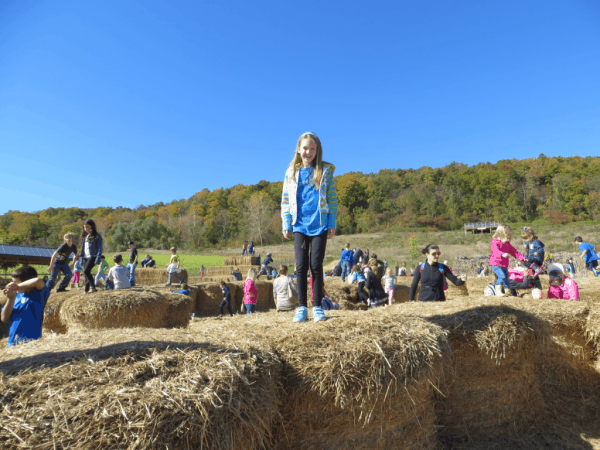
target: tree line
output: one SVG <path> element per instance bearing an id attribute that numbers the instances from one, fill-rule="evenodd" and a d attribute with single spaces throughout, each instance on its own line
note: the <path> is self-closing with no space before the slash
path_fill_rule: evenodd
<path id="1" fill-rule="evenodd" d="M 418 169 L 383 169 L 373 174 L 351 172 L 335 177 L 338 195 L 338 234 L 392 231 L 422 228 L 443 230 L 460 229 L 465 222 L 490 221 L 519 222 L 540 220 L 558 224 L 600 218 L 600 157 L 547 157 L 543 154 L 536 158 L 504 160 L 494 164 L 482 163 L 470 166 L 456 162 L 441 168 L 422 167 Z M 106 241 L 107 251 L 123 250 L 128 240 L 134 240 L 139 248 L 165 249 L 174 246 L 191 249 L 219 248 L 237 246 L 247 239 L 260 244 L 269 244 L 281 241 L 280 205 L 282 182 L 262 181 L 253 185 L 240 185 L 212 190 L 204 189 L 187 199 L 133 208 L 50 208 L 33 213 L 10 211 L 0 216 L 0 243 L 56 247 L 62 242 L 62 235 L 69 231 L 79 234 L 84 219 L 93 218 Z"/>

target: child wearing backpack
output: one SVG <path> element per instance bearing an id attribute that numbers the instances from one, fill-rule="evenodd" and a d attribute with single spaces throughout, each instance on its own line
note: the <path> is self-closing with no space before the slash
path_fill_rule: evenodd
<path id="1" fill-rule="evenodd" d="M 438 262 L 441 254 L 438 245 L 430 244 L 422 250 L 422 254 L 426 255 L 427 261 L 415 268 L 413 275 L 413 280 L 409 294 L 409 301 L 414 301 L 416 292 L 419 282 L 421 282 L 421 289 L 418 300 L 421 301 L 446 301 L 444 290 L 447 289 L 447 279 L 457 286 L 461 286 L 465 283 L 467 278 L 464 274 L 457 278 L 448 267 Z"/>

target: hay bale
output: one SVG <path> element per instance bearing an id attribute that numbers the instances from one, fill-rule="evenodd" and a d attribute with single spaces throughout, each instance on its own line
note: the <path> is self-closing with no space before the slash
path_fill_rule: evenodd
<path id="1" fill-rule="evenodd" d="M 147 342 L 152 333 L 134 328 L 126 334 L 111 330 L 76 336 L 68 335 L 28 344 L 23 350 L 30 353 L 27 359 L 33 368 L 13 376 L 3 375 L 2 382 L 4 407 L 0 411 L 0 440 L 5 448 L 138 448 L 148 449 L 183 448 L 210 448 L 226 450 L 245 450 L 255 448 L 270 448 L 272 427 L 278 421 L 280 361 L 273 355 L 240 343 L 234 349 L 188 341 L 187 336 L 171 332 L 158 337 L 164 342 Z M 48 368 L 45 363 L 55 364 L 46 355 L 63 355 L 78 339 L 112 343 L 110 350 L 69 351 L 68 364 Z M 164 349 L 168 345 L 177 347 Z"/>
<path id="2" fill-rule="evenodd" d="M 196 301 L 191 296 L 175 293 L 166 293 L 162 296 L 168 301 L 167 306 L 166 313 L 163 319 L 163 327 L 169 328 L 178 327 L 186 327 L 190 320 L 190 313 L 194 312 L 196 305 Z"/>
<path id="3" fill-rule="evenodd" d="M 273 293 L 273 282 L 270 280 L 266 280 L 264 281 L 260 280 L 255 283 L 258 293 L 258 297 L 256 307 L 256 311 L 266 311 L 272 309 L 276 309 Z"/>
<path id="4" fill-rule="evenodd" d="M 323 267 L 324 273 L 325 274 L 329 275 L 327 276 L 332 276 L 332 273 L 335 268 L 340 262 L 340 260 L 335 260 L 331 262 Z"/>
<path id="5" fill-rule="evenodd" d="M 43 330 L 45 330 L 56 333 L 67 333 L 67 325 L 61 321 L 60 315 L 60 311 L 63 304 L 69 298 L 80 294 L 73 290 L 69 290 L 71 291 L 50 294 L 44 310 Z"/>
<path id="6" fill-rule="evenodd" d="M 258 257 L 242 256 L 236 257 L 225 257 L 223 264 L 225 266 L 243 266 L 247 265 L 252 266 L 259 266 L 259 261 Z"/>
<path id="7" fill-rule="evenodd" d="M 446 299 L 451 300 L 455 299 L 469 296 L 468 287 L 466 283 L 459 286 L 454 285 L 451 281 L 448 281 L 448 288 L 445 292 Z M 468 282 L 469 277 L 466 281 Z"/>
<path id="8" fill-rule="evenodd" d="M 205 272 L 205 276 L 215 277 L 216 276 L 227 276 L 233 278 L 231 274 L 232 270 L 237 267 L 240 271 L 243 277 L 245 277 L 250 269 L 259 269 L 255 264 L 255 266 L 251 265 L 238 265 L 240 266 L 233 265 L 228 266 L 215 266 L 207 268 Z"/>
<path id="9" fill-rule="evenodd" d="M 70 296 L 63 303 L 59 311 L 60 322 L 66 325 L 69 330 L 80 329 L 86 330 L 108 328 L 145 327 L 155 328 L 163 326 L 163 320 L 167 307 L 167 300 L 159 292 L 135 287 L 130 289 L 106 291 L 100 291 L 91 294 Z"/>
<path id="10" fill-rule="evenodd" d="M 219 314 L 219 306 L 223 298 L 221 288 L 219 283 L 207 283 L 198 286 L 198 291 L 195 310 L 198 315 L 205 316 L 214 316 Z"/>
<path id="11" fill-rule="evenodd" d="M 136 285 L 149 286 L 164 284 L 168 283 L 168 274 L 166 269 L 140 268 L 135 270 Z M 186 283 L 188 278 L 188 273 L 186 269 L 181 269 L 180 275 L 184 277 Z"/>

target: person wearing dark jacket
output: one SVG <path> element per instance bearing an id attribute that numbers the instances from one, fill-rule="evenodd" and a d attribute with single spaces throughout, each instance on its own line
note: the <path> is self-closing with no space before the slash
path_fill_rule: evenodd
<path id="1" fill-rule="evenodd" d="M 526 246 L 528 251 L 524 264 L 526 268 L 531 268 L 533 272 L 532 280 L 535 288 L 542 289 L 541 281 L 539 279 L 539 273 L 541 272 L 544 261 L 545 254 L 544 245 L 538 238 L 534 231 L 531 227 L 528 227 L 522 231 L 522 239 L 527 242 Z"/>
<path id="2" fill-rule="evenodd" d="M 421 265 L 417 265 L 413 274 L 413 281 L 410 290 L 409 297 L 409 301 L 414 301 L 418 284 L 421 282 L 421 289 L 418 300 L 421 301 L 446 301 L 444 290 L 444 276 L 457 286 L 463 285 L 466 280 L 466 275 L 461 275 L 459 279 L 450 271 L 449 267 L 438 262 L 441 253 L 438 246 L 430 243 L 422 252 L 427 257 L 427 261 Z M 443 275 L 440 269 L 440 267 L 443 271 Z"/>
<path id="3" fill-rule="evenodd" d="M 367 266 L 364 270 L 365 278 L 365 286 L 369 293 L 369 299 L 368 304 L 369 306 L 378 304 L 380 300 L 385 299 L 387 300 L 387 295 L 382 287 L 380 279 L 374 274 L 370 267 Z"/>
<path id="4" fill-rule="evenodd" d="M 80 255 L 85 281 L 85 295 L 89 292 L 96 292 L 94 277 L 91 272 L 95 264 L 101 264 L 102 248 L 102 236 L 97 232 L 95 223 L 92 219 L 88 219 L 83 222 L 83 230 L 81 234 L 81 241 L 82 245 Z"/>
<path id="5" fill-rule="evenodd" d="M 355 265 L 359 263 L 360 259 L 363 255 L 363 251 L 359 248 L 355 250 L 353 256 L 353 265 Z"/>

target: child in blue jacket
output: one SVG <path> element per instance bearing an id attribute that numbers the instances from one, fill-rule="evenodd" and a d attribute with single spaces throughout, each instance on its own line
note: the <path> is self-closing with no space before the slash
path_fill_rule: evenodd
<path id="1" fill-rule="evenodd" d="M 523 230 L 521 238 L 526 242 L 527 252 L 526 261 L 524 261 L 524 266 L 532 269 L 533 273 L 532 278 L 535 288 L 542 289 L 541 283 L 538 276 L 542 269 L 545 255 L 544 245 L 542 241 L 540 240 L 531 227 L 528 227 Z"/>

